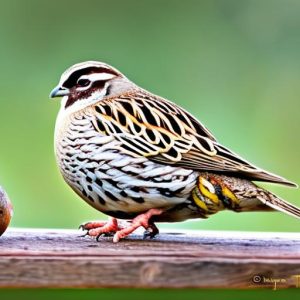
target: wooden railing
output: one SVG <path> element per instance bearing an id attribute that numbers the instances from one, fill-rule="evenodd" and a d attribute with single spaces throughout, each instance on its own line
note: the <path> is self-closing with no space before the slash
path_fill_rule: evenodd
<path id="1" fill-rule="evenodd" d="M 111 238 L 101 238 L 99 242 L 89 237 L 80 237 L 80 231 L 58 230 L 9 229 L 0 239 L 0 287 L 100 287 L 184 288 L 188 287 L 205 288 L 257 288 L 266 287 L 276 289 L 291 287 L 295 288 L 300 287 L 300 235 L 295 233 L 255 233 L 200 231 L 162 232 L 155 240 L 142 240 L 140 235 L 133 235 L 117 244 L 113 244 Z"/>

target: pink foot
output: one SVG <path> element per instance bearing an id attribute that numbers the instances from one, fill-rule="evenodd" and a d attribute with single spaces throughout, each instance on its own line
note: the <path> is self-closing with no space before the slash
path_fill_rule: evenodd
<path id="1" fill-rule="evenodd" d="M 82 225 L 81 224 L 79 228 L 87 231 L 86 235 L 96 237 L 97 241 L 101 235 L 110 235 L 122 229 L 123 228 L 119 227 L 117 219 L 111 217 L 108 221 L 101 221 L 89 222 Z"/>
<path id="2" fill-rule="evenodd" d="M 130 225 L 120 230 L 119 230 L 114 234 L 113 241 L 115 243 L 119 242 L 119 240 L 127 236 L 137 229 L 138 228 L 142 226 L 143 227 L 147 230 L 151 229 L 150 230 L 150 231 L 155 230 L 155 234 L 153 235 L 157 234 L 156 229 L 157 231 L 157 227 L 152 223 L 149 224 L 149 222 L 150 218 L 155 215 L 160 215 L 163 211 L 164 210 L 156 209 L 151 209 L 145 213 L 142 214 L 133 219 Z"/>
<path id="3" fill-rule="evenodd" d="M 144 238 L 148 237 L 153 238 L 157 233 L 158 235 L 158 230 L 154 223 L 150 221 L 151 217 L 157 215 L 159 215 L 164 211 L 159 209 L 151 209 L 145 213 L 141 214 L 136 217 L 126 225 L 122 224 L 122 225 L 118 224 L 118 219 L 110 217 L 108 221 L 101 221 L 89 222 L 84 224 L 79 227 L 80 228 L 87 231 L 86 235 L 96 237 L 97 241 L 101 235 L 114 235 L 113 242 L 116 243 L 121 239 L 127 236 L 141 226 L 145 228 L 146 230 L 144 234 Z"/>

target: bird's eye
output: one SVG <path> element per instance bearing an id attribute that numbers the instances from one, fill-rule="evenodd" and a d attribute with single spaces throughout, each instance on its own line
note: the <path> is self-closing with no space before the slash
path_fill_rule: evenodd
<path id="1" fill-rule="evenodd" d="M 90 80 L 86 79 L 79 79 L 77 82 L 77 86 L 81 87 L 85 87 L 89 85 L 90 84 Z"/>

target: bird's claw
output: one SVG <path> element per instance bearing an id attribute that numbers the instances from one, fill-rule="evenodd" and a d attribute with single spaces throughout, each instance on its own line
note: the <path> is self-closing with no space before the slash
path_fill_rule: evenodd
<path id="1" fill-rule="evenodd" d="M 79 225 L 78 229 L 81 230 L 85 230 L 84 225 L 82 224 L 80 225 Z"/>
<path id="2" fill-rule="evenodd" d="M 159 233 L 159 231 L 157 227 L 154 223 L 150 223 L 148 228 L 144 231 L 143 238 L 144 239 L 150 238 L 151 239 L 155 238 Z"/>
<path id="3" fill-rule="evenodd" d="M 143 238 L 144 240 L 148 238 L 153 239 L 155 236 L 155 234 L 152 234 L 154 233 L 148 230 L 145 230 L 143 234 Z"/>
<path id="4" fill-rule="evenodd" d="M 80 230 L 85 231 L 83 235 L 79 235 L 79 237 L 87 237 L 85 236 L 89 235 L 89 230 L 84 227 L 84 224 L 82 224 L 77 228 Z"/>
<path id="5" fill-rule="evenodd" d="M 89 231 L 87 230 L 84 234 L 79 236 L 80 237 L 85 237 L 89 235 Z"/>
<path id="6" fill-rule="evenodd" d="M 96 236 L 96 241 L 100 242 L 99 241 L 100 237 L 110 237 L 114 236 L 115 232 L 104 232 L 106 233 L 101 233 Z"/>

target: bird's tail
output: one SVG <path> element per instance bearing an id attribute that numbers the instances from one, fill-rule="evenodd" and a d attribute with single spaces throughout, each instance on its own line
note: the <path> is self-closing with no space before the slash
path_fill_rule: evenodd
<path id="1" fill-rule="evenodd" d="M 215 194 L 220 201 L 222 201 L 225 207 L 236 212 L 259 211 L 271 211 L 275 210 L 283 212 L 299 219 L 300 219 L 300 208 L 280 198 L 271 192 L 270 192 L 248 180 L 235 177 L 229 177 L 222 174 L 201 173 L 199 183 L 200 183 L 199 188 L 201 191 L 204 190 L 206 198 L 213 199 L 208 192 L 203 189 L 201 190 L 201 178 L 205 179 L 212 185 L 211 190 L 215 192 Z M 207 182 L 205 186 L 209 186 Z"/>
<path id="2" fill-rule="evenodd" d="M 275 210 L 281 211 L 292 216 L 300 219 L 300 209 L 292 204 L 280 198 L 274 194 L 268 191 L 261 189 L 258 194 L 256 198 L 258 199 L 267 206 L 274 209 Z"/>

